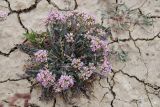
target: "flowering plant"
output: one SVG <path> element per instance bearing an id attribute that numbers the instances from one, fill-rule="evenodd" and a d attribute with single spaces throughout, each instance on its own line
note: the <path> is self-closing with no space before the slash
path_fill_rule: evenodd
<path id="1" fill-rule="evenodd" d="M 109 51 L 107 46 L 108 44 L 108 35 L 106 28 L 101 25 L 96 23 L 93 17 L 84 13 L 72 12 L 66 14 L 64 13 L 51 11 L 45 19 L 44 23 L 47 28 L 47 32 L 40 34 L 33 32 L 25 34 L 29 41 L 27 43 L 19 45 L 18 46 L 20 49 L 31 56 L 31 60 L 29 65 L 26 69 L 26 73 L 36 79 L 36 80 L 40 85 L 44 91 L 42 95 L 47 96 L 47 92 L 50 96 L 52 92 L 54 94 L 59 93 L 65 93 L 69 91 L 74 92 L 73 90 L 83 91 L 82 92 L 86 91 L 87 85 L 93 82 L 96 77 L 104 77 L 106 73 L 111 71 L 111 66 L 108 60 L 108 55 Z"/>
<path id="2" fill-rule="evenodd" d="M 153 20 L 150 15 L 151 14 L 144 14 L 139 8 L 135 8 L 133 9 L 129 8 L 126 4 L 117 4 L 113 7 L 116 8 L 108 12 L 109 14 L 110 15 L 106 14 L 108 15 L 104 14 L 101 14 L 104 16 L 102 16 L 105 21 L 105 19 L 109 20 L 107 21 L 110 26 L 111 30 L 117 33 L 122 33 L 123 31 L 127 31 L 134 28 L 135 26 L 139 26 L 140 28 L 144 29 L 145 25 L 146 27 L 148 26 L 152 26 L 154 21 Z"/>

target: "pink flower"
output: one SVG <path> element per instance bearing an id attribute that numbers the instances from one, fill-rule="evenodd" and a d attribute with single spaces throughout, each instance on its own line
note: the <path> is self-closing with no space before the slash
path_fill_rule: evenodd
<path id="1" fill-rule="evenodd" d="M 94 17 L 92 13 L 92 15 L 88 13 L 82 12 L 84 13 L 78 13 L 78 15 L 83 17 L 84 21 L 91 20 L 92 20 L 93 24 L 94 23 L 96 18 L 95 19 L 95 15 Z"/>
<path id="2" fill-rule="evenodd" d="M 103 53 L 104 57 L 107 57 L 109 52 L 108 46 L 108 42 L 106 41 L 101 41 L 101 44 L 103 49 Z"/>
<path id="3" fill-rule="evenodd" d="M 51 71 L 50 73 L 48 69 L 40 69 L 38 74 L 37 75 L 36 80 L 41 83 L 42 86 L 47 87 L 48 87 L 54 84 L 55 80 L 55 76 L 53 75 L 52 75 Z"/>
<path id="4" fill-rule="evenodd" d="M 73 86 L 74 85 L 74 81 L 72 77 L 70 76 L 65 75 L 61 75 L 60 79 L 59 79 L 57 84 L 55 88 L 56 93 L 57 92 L 61 92 L 59 91 L 65 90 Z"/>
<path id="5" fill-rule="evenodd" d="M 108 42 L 105 40 L 101 40 L 97 37 L 90 36 L 92 37 L 90 37 L 91 41 L 91 45 L 90 46 L 93 52 L 94 52 L 99 49 L 103 49 L 105 57 L 107 53 L 108 55 Z"/>
<path id="6" fill-rule="evenodd" d="M 49 53 L 45 50 L 38 50 L 38 51 L 34 53 L 36 63 L 37 62 L 46 62 L 47 60 L 47 55 Z"/>
<path id="7" fill-rule="evenodd" d="M 106 47 L 108 44 L 109 43 L 105 40 L 101 40 L 100 43 L 101 41 L 101 46 L 104 47 Z"/>
<path id="8" fill-rule="evenodd" d="M 82 80 L 87 80 L 93 73 L 96 69 L 97 68 L 93 65 L 95 64 L 89 64 L 89 67 L 83 67 L 82 71 L 80 72 L 82 72 L 80 76 L 80 78 L 84 79 Z"/>
<path id="9" fill-rule="evenodd" d="M 4 11 L 0 11 L 0 21 L 2 21 L 6 19 L 8 15 L 8 13 Z"/>
<path id="10" fill-rule="evenodd" d="M 91 46 L 90 46 L 93 52 L 94 52 L 99 49 L 101 48 L 101 46 L 100 39 L 95 37 L 92 37 L 91 40 Z"/>
<path id="11" fill-rule="evenodd" d="M 96 30 L 98 34 L 99 35 L 105 37 L 108 35 L 106 33 L 105 30 L 100 29 L 96 29 Z"/>
<path id="12" fill-rule="evenodd" d="M 82 60 L 74 58 L 72 61 L 71 65 L 75 68 L 80 69 L 83 67 L 84 63 L 80 61 Z"/>
<path id="13" fill-rule="evenodd" d="M 84 80 L 87 80 L 92 74 L 94 72 L 87 67 L 85 67 L 84 66 L 83 71 L 80 77 L 81 78 Z"/>
<path id="14" fill-rule="evenodd" d="M 66 19 L 65 14 L 64 16 L 61 12 L 51 11 L 50 11 L 47 17 L 44 22 L 45 24 L 46 25 L 47 25 L 54 22 L 55 21 L 65 22 Z"/>
<path id="15" fill-rule="evenodd" d="M 107 59 L 108 58 L 104 58 L 104 59 L 103 63 L 100 68 L 101 70 L 101 74 L 107 74 L 105 73 L 110 72 L 112 68 L 110 64 Z"/>
<path id="16" fill-rule="evenodd" d="M 68 11 L 70 12 L 66 12 L 65 16 L 68 18 L 74 16 L 76 13 L 77 15 L 77 13 L 73 11 Z"/>

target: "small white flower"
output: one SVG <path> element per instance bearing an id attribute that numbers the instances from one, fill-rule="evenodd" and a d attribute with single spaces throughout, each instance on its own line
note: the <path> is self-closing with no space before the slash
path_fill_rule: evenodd
<path id="1" fill-rule="evenodd" d="M 74 37 L 73 33 L 68 33 L 70 34 L 65 35 L 66 41 L 70 43 L 74 42 Z"/>

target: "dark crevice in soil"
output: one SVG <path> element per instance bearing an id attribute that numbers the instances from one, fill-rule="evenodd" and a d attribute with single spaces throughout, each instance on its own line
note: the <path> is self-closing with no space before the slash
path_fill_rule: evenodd
<path id="1" fill-rule="evenodd" d="M 3 53 L 5 52 L 0 51 L 0 55 L 2 55 L 8 57 L 9 57 L 10 54 L 16 50 L 17 50 L 17 47 L 13 47 L 8 53 Z"/>
<path id="2" fill-rule="evenodd" d="M 11 3 L 7 0 L 5 0 L 8 6 L 8 8 L 10 12 L 9 14 L 11 14 L 12 10 L 10 4 Z"/>
<path id="3" fill-rule="evenodd" d="M 29 12 L 37 7 L 37 4 L 42 0 L 35 0 L 34 5 L 33 3 L 30 7 L 23 9 L 17 10 L 13 10 L 11 7 L 11 5 L 9 1 L 8 0 L 4 0 L 7 2 L 8 6 L 8 7 L 10 11 L 9 15 L 15 13 L 19 14 L 24 13 L 25 13 Z"/>
<path id="4" fill-rule="evenodd" d="M 25 80 L 27 78 L 21 78 L 17 79 L 9 79 L 1 81 L 0 82 L 0 83 L 4 83 L 10 81 L 16 81 Z"/>
<path id="5" fill-rule="evenodd" d="M 75 2 L 74 7 L 73 9 L 61 9 L 56 3 L 51 1 L 52 0 L 46 0 L 49 4 L 53 5 L 53 8 L 54 6 L 57 10 L 62 11 L 69 11 L 76 10 L 78 8 L 78 4 L 76 0 L 74 0 L 74 4 Z"/>
<path id="6" fill-rule="evenodd" d="M 19 22 L 23 29 L 28 33 L 29 31 L 24 25 L 22 22 L 21 18 L 19 13 L 18 12 L 17 17 Z"/>
<path id="7" fill-rule="evenodd" d="M 113 97 L 113 98 L 110 103 L 111 107 L 114 107 L 114 102 L 116 98 L 116 92 L 114 92 L 113 87 L 114 89 L 115 81 L 114 82 L 115 75 L 119 72 L 114 72 L 114 70 L 112 70 L 113 74 L 113 75 L 110 82 L 107 77 L 107 83 L 109 84 L 110 88 L 111 89 L 109 89 Z M 112 83 L 111 84 L 111 82 L 112 82 Z"/>
<path id="8" fill-rule="evenodd" d="M 127 76 L 131 78 L 133 78 L 139 82 L 145 85 L 146 86 L 147 86 L 154 89 L 155 90 L 159 90 L 160 88 L 160 86 L 156 85 L 152 85 L 151 83 L 148 83 L 143 80 L 142 80 L 135 76 L 131 75 L 128 75 L 130 74 L 123 72 L 125 71 L 119 70 L 122 74 Z"/>
<path id="9" fill-rule="evenodd" d="M 160 18 L 160 16 L 149 16 L 151 17 L 147 17 L 150 18 Z"/>
<path id="10" fill-rule="evenodd" d="M 74 0 L 75 4 L 74 10 L 76 10 L 78 8 L 78 4 L 76 0 Z"/>
<path id="11" fill-rule="evenodd" d="M 16 45 L 15 47 L 11 48 L 9 52 L 7 53 L 3 53 L 5 52 L 0 51 L 0 55 L 7 57 L 9 57 L 11 53 L 17 50 L 18 49 Z M 22 43 L 24 43 L 28 40 L 26 38 Z"/>
<path id="12" fill-rule="evenodd" d="M 56 98 L 55 98 L 53 103 L 53 107 L 56 107 Z"/>
<path id="13" fill-rule="evenodd" d="M 126 39 L 119 39 L 113 40 L 113 41 L 109 43 L 109 45 L 115 43 L 121 42 L 134 41 L 134 42 L 139 41 L 151 41 L 157 38 L 160 38 L 160 32 L 158 32 L 158 34 L 151 38 L 138 38 L 134 39 L 130 37 Z"/>

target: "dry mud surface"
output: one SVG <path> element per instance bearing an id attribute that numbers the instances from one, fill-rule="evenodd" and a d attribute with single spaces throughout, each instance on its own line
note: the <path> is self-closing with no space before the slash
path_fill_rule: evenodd
<path id="1" fill-rule="evenodd" d="M 65 0 L 0 0 L 0 10 L 6 11 L 10 13 L 6 20 L 0 22 L 0 101 L 5 107 L 9 107 L 8 104 L 8 98 L 12 96 L 16 93 L 27 93 L 31 92 L 31 99 L 29 103 L 31 107 L 160 107 L 160 0 L 93 0 L 66 0 L 68 3 L 65 2 Z M 100 80 L 95 82 L 93 92 L 94 97 L 89 100 L 82 95 L 79 99 L 73 99 L 75 103 L 71 105 L 66 104 L 59 98 L 53 101 L 47 102 L 43 102 L 39 101 L 40 91 L 39 89 L 35 89 L 31 90 L 32 82 L 26 79 L 22 79 L 18 76 L 24 73 L 23 67 L 27 60 L 28 56 L 18 50 L 15 45 L 23 42 L 26 40 L 22 34 L 31 30 L 34 30 L 38 32 L 42 32 L 46 30 L 41 23 L 43 18 L 45 17 L 49 10 L 69 11 L 73 10 L 80 11 L 87 11 L 93 14 L 97 17 L 97 19 L 101 24 L 101 17 L 102 11 L 106 10 L 108 11 L 113 8 L 111 4 L 115 4 L 117 3 L 125 3 L 128 7 L 133 8 L 139 8 L 144 14 L 150 13 L 151 17 L 154 21 L 153 26 L 142 29 L 137 26 L 131 31 L 126 32 L 119 34 L 112 32 L 112 36 L 119 38 L 119 41 L 114 41 L 109 45 L 116 46 L 121 45 L 121 48 L 128 52 L 128 59 L 125 63 L 119 62 L 114 56 L 111 61 L 113 68 L 113 72 L 109 73 L 106 79 Z M 21 103 L 17 103 L 18 107 L 22 107 Z M 105 20 L 104 23 L 105 26 Z"/>

